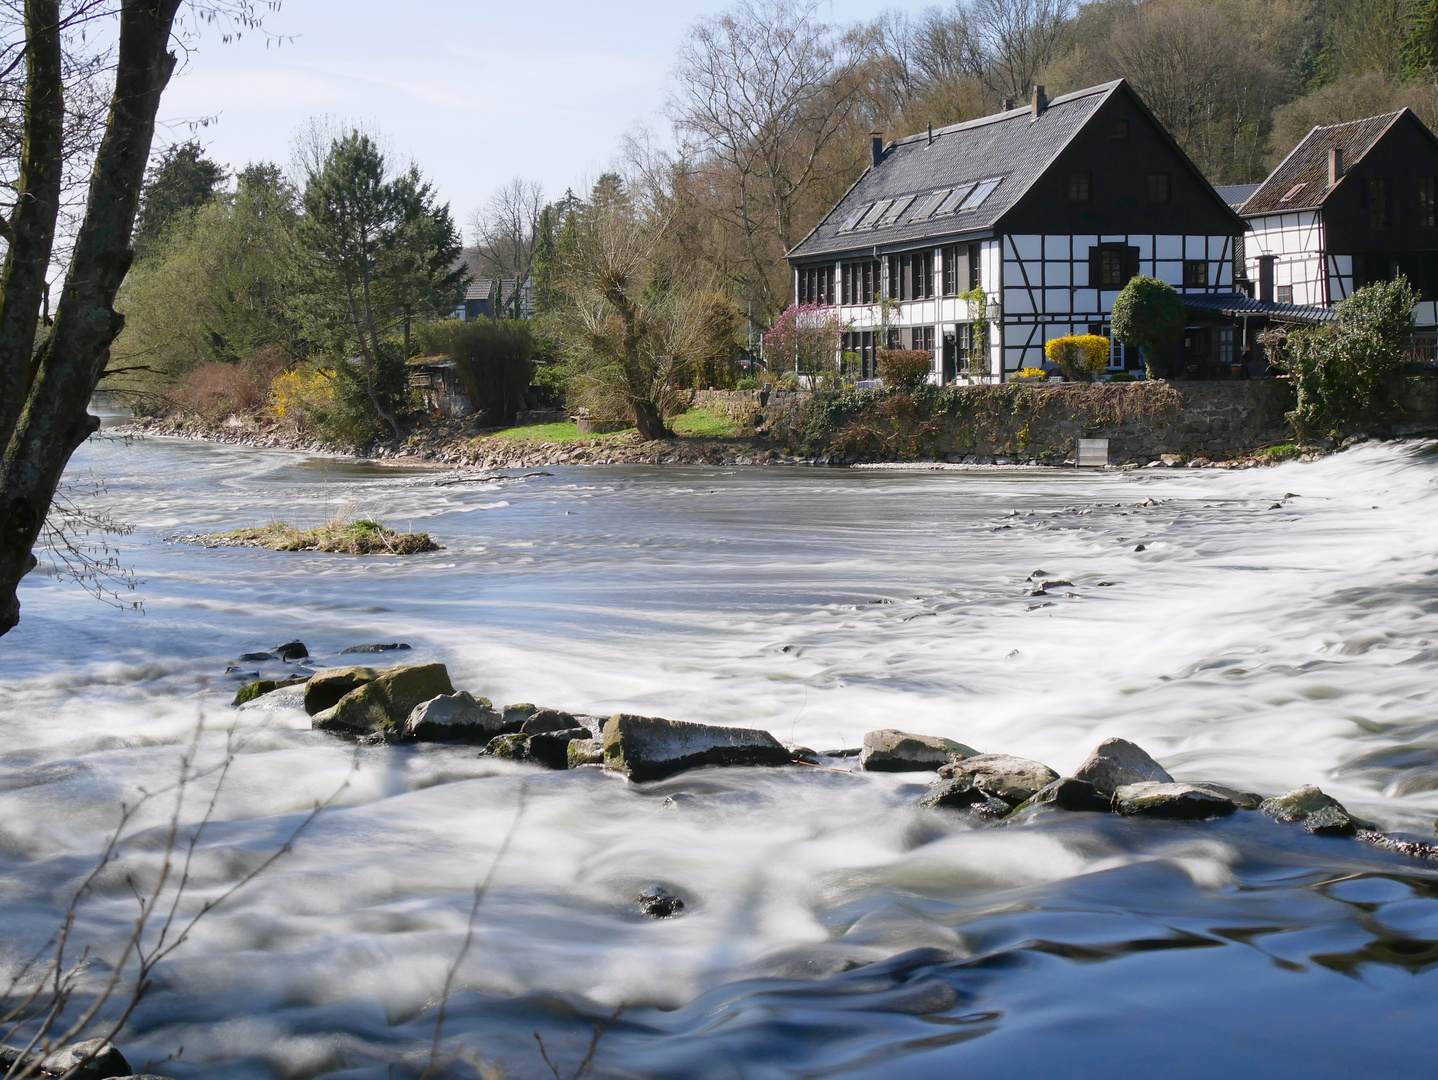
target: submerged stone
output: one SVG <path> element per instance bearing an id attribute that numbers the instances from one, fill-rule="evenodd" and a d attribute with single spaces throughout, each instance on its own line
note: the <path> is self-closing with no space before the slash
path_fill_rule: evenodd
<path id="1" fill-rule="evenodd" d="M 1264 813 L 1281 822 L 1303 824 L 1306 830 L 1316 835 L 1354 836 L 1361 830 L 1373 830 L 1376 826 L 1372 823 L 1351 815 L 1342 804 L 1313 785 L 1306 785 L 1281 796 L 1263 801 L 1260 806 Z"/>
<path id="2" fill-rule="evenodd" d="M 346 694 L 379 677 L 379 670 L 367 667 L 343 667 L 323 670 L 315 674 L 306 686 L 304 708 L 311 717 L 335 706 Z"/>
<path id="3" fill-rule="evenodd" d="M 406 643 L 379 643 L 359 645 L 341 650 L 341 655 L 350 654 L 379 653 L 410 650 L 411 646 Z"/>
<path id="4" fill-rule="evenodd" d="M 680 913 L 686 906 L 683 900 L 658 885 L 642 892 L 637 899 L 641 912 L 647 917 L 659 919 L 671 918 Z"/>
<path id="5" fill-rule="evenodd" d="M 409 716 L 418 704 L 437 697 L 454 693 L 445 665 L 434 663 L 393 668 L 346 694 L 331 708 L 313 715 L 312 722 L 314 728 L 362 735 L 377 734 L 391 739 L 402 736 Z"/>
<path id="6" fill-rule="evenodd" d="M 406 738 L 435 742 L 458 742 L 482 744 L 504 731 L 503 717 L 487 698 L 476 698 L 467 691 L 460 691 L 454 694 L 437 696 L 421 703 L 414 708 L 405 721 L 403 734 Z"/>
<path id="7" fill-rule="evenodd" d="M 986 796 L 997 799 L 1011 808 L 1018 806 L 1060 778 L 1055 771 L 1038 762 L 1002 754 L 980 754 L 943 766 L 939 771 L 940 781 L 951 779 L 967 782 Z"/>
<path id="8" fill-rule="evenodd" d="M 630 779 L 641 782 L 660 779 L 685 770 L 707 766 L 771 766 L 791 763 L 791 754 L 770 733 L 761 730 L 724 727 L 618 713 L 607 721 L 603 730 L 604 764 L 607 769 L 626 773 Z"/>
<path id="9" fill-rule="evenodd" d="M 1113 795 L 1113 808 L 1118 814 L 1189 820 L 1199 820 L 1228 815 L 1240 808 L 1242 794 L 1214 784 L 1148 781 L 1121 786 Z"/>
<path id="10" fill-rule="evenodd" d="M 293 640 L 276 647 L 274 652 L 283 661 L 295 661 L 307 658 L 309 654 L 307 647 L 300 640 Z"/>
<path id="11" fill-rule="evenodd" d="M 961 743 L 946 738 L 905 732 L 893 729 L 883 729 L 865 733 L 860 763 L 866 771 L 902 772 L 909 771 L 932 771 L 950 762 L 976 756 L 978 751 Z"/>
<path id="12" fill-rule="evenodd" d="M 929 809 L 968 810 L 994 817 L 1003 817 L 1011 811 L 1011 804 L 987 794 L 976 786 L 967 778 L 948 778 L 935 781 L 917 805 Z"/>
<path id="13" fill-rule="evenodd" d="M 1111 795 L 1121 786 L 1151 781 L 1165 783 L 1173 782 L 1172 776 L 1155 760 L 1138 746 L 1124 739 L 1110 738 L 1101 743 L 1089 756 L 1074 774 L 1074 779 L 1089 782 L 1103 795 Z"/>

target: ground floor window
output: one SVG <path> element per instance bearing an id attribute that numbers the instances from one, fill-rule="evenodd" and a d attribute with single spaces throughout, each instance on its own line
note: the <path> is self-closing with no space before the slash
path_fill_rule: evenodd
<path id="1" fill-rule="evenodd" d="M 844 333 L 842 342 L 843 362 L 843 374 L 847 377 L 857 379 L 873 378 L 876 374 L 875 333 L 871 331 L 857 331 Z"/>

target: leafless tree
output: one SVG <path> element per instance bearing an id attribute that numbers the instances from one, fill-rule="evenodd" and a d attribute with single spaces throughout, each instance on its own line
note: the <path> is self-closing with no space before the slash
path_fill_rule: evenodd
<path id="1" fill-rule="evenodd" d="M 698 181 L 706 203 L 731 233 L 736 250 L 724 270 L 741 296 L 772 317 L 788 300 L 788 280 L 781 257 L 811 226 L 818 211 L 809 206 L 837 165 L 828 152 L 863 89 L 862 68 L 866 53 L 862 34 L 835 30 L 817 18 L 818 3 L 793 0 L 742 0 L 734 8 L 695 25 L 680 51 L 669 112 L 695 170 L 707 174 Z"/>
<path id="2" fill-rule="evenodd" d="M 971 53 L 978 68 L 976 72 L 995 94 L 1018 99 L 1027 97 L 1041 72 L 1060 52 L 1073 8 L 1072 0 L 974 0 L 965 13 L 966 30 L 972 37 Z"/>
<path id="3" fill-rule="evenodd" d="M 516 176 L 493 193 L 483 207 L 475 211 L 471 221 L 472 233 L 476 242 L 471 270 L 484 272 L 495 278 L 521 280 L 530 272 L 536 239 L 536 226 L 545 201 L 542 184 Z"/>

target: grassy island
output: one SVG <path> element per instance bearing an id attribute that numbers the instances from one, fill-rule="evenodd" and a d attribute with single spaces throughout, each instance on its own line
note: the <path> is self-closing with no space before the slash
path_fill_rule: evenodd
<path id="1" fill-rule="evenodd" d="M 303 529 L 284 523 L 275 523 L 261 527 L 240 529 L 216 535 L 213 539 L 241 546 L 261 547 L 279 551 L 317 551 L 358 555 L 377 554 L 410 554 L 441 550 L 427 533 L 400 533 L 370 519 L 341 523 L 330 522 L 314 528 Z"/>

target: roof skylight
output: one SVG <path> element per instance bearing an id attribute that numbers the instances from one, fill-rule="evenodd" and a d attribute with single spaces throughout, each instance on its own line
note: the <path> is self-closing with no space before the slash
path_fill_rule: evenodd
<path id="1" fill-rule="evenodd" d="M 1297 196 L 1307 184 L 1300 182 L 1292 187 L 1288 192 L 1281 197 L 1280 202 L 1286 202 L 1291 200 Z"/>
<path id="2" fill-rule="evenodd" d="M 945 189 L 931 194 L 925 199 L 912 216 L 911 220 L 916 221 L 925 219 L 932 215 L 940 204 L 951 193 L 951 189 Z"/>
<path id="3" fill-rule="evenodd" d="M 960 212 L 974 209 L 981 205 L 987 198 L 1001 183 L 1001 179 L 986 180 L 978 184 L 958 206 L 956 210 Z"/>
<path id="4" fill-rule="evenodd" d="M 861 206 L 852 213 L 842 227 L 842 231 L 850 231 L 856 228 L 865 215 L 873 209 L 874 203 L 869 203 Z"/>
<path id="5" fill-rule="evenodd" d="M 882 216 L 875 222 L 875 226 L 885 226 L 893 224 L 914 201 L 917 196 L 907 195 L 894 200 Z"/>
<path id="6" fill-rule="evenodd" d="M 974 189 L 975 185 L 971 184 L 962 184 L 953 190 L 937 209 L 936 214 L 947 214 L 955 211 L 962 200 Z"/>

